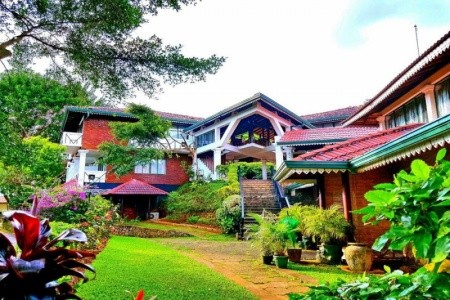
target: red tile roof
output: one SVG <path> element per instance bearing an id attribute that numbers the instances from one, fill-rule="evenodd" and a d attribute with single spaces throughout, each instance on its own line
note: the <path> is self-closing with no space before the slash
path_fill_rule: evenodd
<path id="1" fill-rule="evenodd" d="M 359 108 L 359 106 L 349 106 L 351 107 L 342 108 L 330 111 L 321 112 L 302 116 L 301 117 L 306 120 L 312 123 L 320 121 L 324 121 L 343 120 L 347 118 L 357 112 Z"/>
<path id="2" fill-rule="evenodd" d="M 167 112 L 155 111 L 156 114 L 163 118 L 172 119 L 191 120 L 196 121 L 200 121 L 204 119 L 205 118 L 191 116 L 178 114 L 172 113 Z"/>
<path id="3" fill-rule="evenodd" d="M 323 148 L 308 152 L 293 159 L 295 161 L 347 161 L 356 158 L 395 139 L 396 139 L 422 125 L 423 124 L 411 124 L 390 129 L 378 131 L 365 136 L 352 139 L 346 141 L 323 147 Z"/>
<path id="4" fill-rule="evenodd" d="M 305 144 L 321 144 L 334 143 L 352 138 L 364 136 L 377 131 L 378 127 L 371 127 L 353 126 L 351 127 L 333 127 L 325 128 L 303 129 L 296 129 L 286 132 L 282 137 L 279 142 L 285 144 L 294 144 L 298 145 Z"/>
<path id="5" fill-rule="evenodd" d="M 165 191 L 155 187 L 147 183 L 134 179 L 131 180 L 120 185 L 110 190 L 103 195 L 166 195 L 169 194 Z"/>

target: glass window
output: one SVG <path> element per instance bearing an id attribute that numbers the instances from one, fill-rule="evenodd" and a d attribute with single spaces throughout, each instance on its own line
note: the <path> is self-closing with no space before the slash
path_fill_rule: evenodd
<path id="1" fill-rule="evenodd" d="M 136 165 L 134 171 L 135 174 L 166 174 L 166 160 L 153 160 L 149 163 L 145 164 Z"/>
<path id="2" fill-rule="evenodd" d="M 426 123 L 428 120 L 426 108 L 425 98 L 423 94 L 416 97 L 410 101 L 386 116 L 386 128 L 392 128 L 408 124 L 415 123 Z"/>
<path id="3" fill-rule="evenodd" d="M 214 130 L 210 130 L 212 131 L 209 131 L 196 137 L 196 141 L 197 147 L 201 147 L 212 143 L 214 142 Z"/>
<path id="4" fill-rule="evenodd" d="M 443 81 L 435 85 L 435 94 L 436 102 L 438 117 L 441 117 L 446 115 L 450 113 L 450 76 Z"/>

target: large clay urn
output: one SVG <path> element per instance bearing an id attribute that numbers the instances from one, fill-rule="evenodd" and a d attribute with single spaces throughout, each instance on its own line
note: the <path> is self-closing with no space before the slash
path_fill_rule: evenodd
<path id="1" fill-rule="evenodd" d="M 372 254 L 372 250 L 365 244 L 361 243 L 348 243 L 348 245 L 344 251 L 346 261 L 350 269 L 355 272 L 362 272 L 369 271 L 371 268 L 373 260 Z"/>

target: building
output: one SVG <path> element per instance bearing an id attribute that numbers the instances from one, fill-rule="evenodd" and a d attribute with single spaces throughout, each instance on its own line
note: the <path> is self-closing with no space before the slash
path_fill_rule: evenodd
<path id="1" fill-rule="evenodd" d="M 432 46 L 392 80 L 376 95 L 364 104 L 352 115 L 341 123 L 344 128 L 355 126 L 377 126 L 378 130 L 369 134 L 339 142 L 305 153 L 283 162 L 274 176 L 284 186 L 289 186 L 295 183 L 301 185 L 313 185 L 317 194 L 317 203 L 324 208 L 336 203 L 343 205 L 346 218 L 354 224 L 356 229 L 356 241 L 370 243 L 385 231 L 387 224 L 367 227 L 362 224 L 360 216 L 352 215 L 351 211 L 366 206 L 364 194 L 376 184 L 384 182 L 392 182 L 393 175 L 402 169 L 408 169 L 412 160 L 418 158 L 432 164 L 438 149 L 449 146 L 450 137 L 450 31 Z"/>

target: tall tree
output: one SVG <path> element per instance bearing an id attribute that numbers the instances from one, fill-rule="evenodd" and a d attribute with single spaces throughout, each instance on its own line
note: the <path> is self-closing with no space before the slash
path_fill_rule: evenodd
<path id="1" fill-rule="evenodd" d="M 0 75 L 0 140 L 4 137 L 3 145 L 12 140 L 12 136 L 16 136 L 22 138 L 39 135 L 48 138 L 54 142 L 58 142 L 61 127 L 64 114 L 63 109 L 65 105 L 83 106 L 94 104 L 84 89 L 79 84 L 62 84 L 45 76 L 40 75 L 32 72 L 19 72 L 8 72 Z"/>
<path id="2" fill-rule="evenodd" d="M 113 99 L 122 99 L 132 94 L 134 88 L 140 89 L 150 96 L 161 89 L 161 81 L 172 85 L 200 80 L 204 80 L 207 74 L 214 74 L 224 62 L 224 58 L 213 55 L 207 58 L 186 57 L 181 53 L 182 45 L 164 45 L 161 39 L 154 35 L 147 39 L 132 36 L 134 31 L 146 22 L 147 17 L 155 16 L 160 9 L 169 9 L 180 10 L 182 5 L 196 4 L 197 0 L 25 0 L 0 0 L 0 60 L 11 57 L 13 65 L 25 66 L 32 64 L 35 58 L 48 58 L 50 73 L 61 78 L 71 78 L 88 82 L 94 87 Z"/>
<path id="3" fill-rule="evenodd" d="M 63 106 L 68 105 L 93 105 L 87 94 L 78 84 L 63 85 L 44 76 L 29 72 L 9 72 L 0 75 L 0 191 L 6 194 L 11 198 L 12 204 L 17 206 L 29 197 L 35 188 L 45 188 L 59 183 L 64 170 L 64 163 L 62 159 L 63 147 L 57 144 L 63 119 Z M 30 182 L 34 182 L 33 189 Z"/>
<path id="4" fill-rule="evenodd" d="M 113 134 L 117 141 L 104 142 L 100 146 L 101 157 L 98 163 L 112 166 L 112 170 L 116 175 L 121 176 L 126 174 L 133 170 L 136 165 L 141 164 L 145 164 L 154 159 L 159 159 L 163 158 L 166 152 L 162 149 L 155 147 L 161 139 L 166 138 L 169 129 L 171 125 L 168 121 L 164 120 L 158 116 L 149 108 L 145 106 L 136 104 L 130 104 L 126 111 L 136 116 L 139 120 L 133 123 L 125 122 L 114 122 L 110 124 Z"/>

